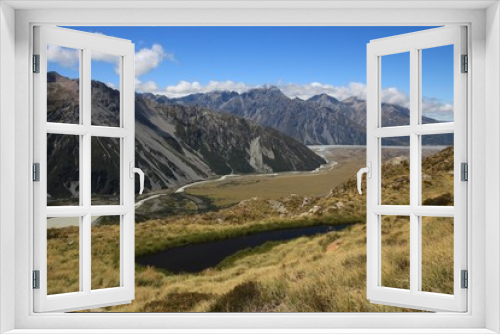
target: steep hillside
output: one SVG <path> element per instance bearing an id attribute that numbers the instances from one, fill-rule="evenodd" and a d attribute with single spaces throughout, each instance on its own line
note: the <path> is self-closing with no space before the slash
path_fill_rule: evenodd
<path id="1" fill-rule="evenodd" d="M 261 173 L 297 170 L 313 170 L 325 161 L 297 141 L 277 131 L 232 115 L 217 113 L 204 108 L 160 104 L 152 100 L 137 98 L 136 103 L 136 119 L 139 124 L 157 127 L 156 132 L 171 133 L 170 141 L 174 142 L 178 152 L 184 150 L 195 154 L 209 165 L 211 169 L 218 175 L 234 173 L 248 173 L 257 172 Z"/>
<path id="2" fill-rule="evenodd" d="M 192 215 L 175 215 L 142 223 L 136 225 L 136 256 L 155 252 L 164 249 L 237 237 L 259 232 L 301 226 L 341 224 L 348 222 L 355 224 L 338 232 L 333 231 L 285 242 L 271 242 L 233 254 L 217 266 L 195 274 L 173 274 L 151 267 L 136 266 L 136 297 L 133 303 L 91 311 L 116 312 L 202 312 L 206 311 L 227 312 L 380 312 L 409 311 L 413 310 L 376 305 L 366 299 L 366 196 L 357 194 L 355 175 L 350 180 L 337 187 L 324 197 L 306 197 L 293 195 L 274 200 L 251 198 L 231 207 L 212 212 Z M 421 222 L 422 244 L 422 291 L 453 294 L 453 255 L 454 225 L 452 217 L 423 217 Z M 382 220 L 382 285 L 389 287 L 409 288 L 410 223 L 406 216 L 384 216 Z M 49 265 L 58 268 L 57 275 L 50 276 L 48 290 L 52 293 L 78 290 L 78 280 L 69 280 L 78 267 L 78 228 L 70 227 L 62 229 L 49 229 L 48 234 Z M 453 193 L 453 146 L 423 160 L 423 172 L 430 177 L 425 181 L 436 193 L 423 201 Z M 400 181 L 407 172 L 406 160 L 395 157 L 381 167 L 388 179 L 384 190 L 388 196 L 396 198 L 400 193 L 408 190 L 410 184 Z M 113 236 L 120 226 L 106 225 L 96 227 L 92 234 L 99 237 L 106 253 L 113 253 Z M 96 273 L 96 280 L 107 281 L 119 255 L 109 263 L 102 263 L 102 256 L 95 256 L 95 260 L 100 266 Z M 453 202 L 442 202 L 438 205 L 452 205 Z"/>
<path id="3" fill-rule="evenodd" d="M 314 144 L 357 144 L 362 145 L 366 143 L 365 129 L 351 120 L 343 114 L 329 108 L 324 108 L 308 102 L 297 99 L 291 99 L 286 96 L 276 87 L 270 87 L 251 90 L 242 94 L 223 92 L 216 92 L 194 95 L 172 100 L 172 103 L 191 105 L 208 106 L 213 109 L 233 114 L 273 128 L 290 136 L 307 145 Z"/>
<path id="4" fill-rule="evenodd" d="M 212 176 L 233 173 L 260 173 L 302 170 L 312 170 L 326 162 L 299 142 L 276 131 L 232 115 L 222 114 L 197 107 L 168 105 L 153 100 L 146 95 L 136 94 L 136 164 L 146 172 L 146 190 L 154 190 L 178 186 Z M 54 200 L 60 197 L 76 196 L 78 187 L 78 142 L 71 136 L 49 135 L 48 141 L 49 183 L 54 184 L 49 190 L 48 198 Z M 117 180 L 119 143 L 109 139 L 97 138 L 92 141 L 92 157 L 97 163 L 92 163 L 92 192 L 105 196 L 117 193 L 119 184 Z M 64 77 L 51 71 L 48 75 L 48 120 L 54 122 L 79 123 L 78 81 Z M 92 125 L 119 125 L 119 92 L 98 81 L 92 81 Z"/>

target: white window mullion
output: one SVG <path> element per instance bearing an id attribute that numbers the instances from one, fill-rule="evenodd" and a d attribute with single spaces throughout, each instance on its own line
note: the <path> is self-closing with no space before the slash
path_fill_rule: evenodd
<path id="1" fill-rule="evenodd" d="M 367 91 L 367 101 L 373 101 L 373 103 L 367 104 L 367 162 L 372 164 L 372 177 L 367 179 L 367 235 L 371 236 L 367 240 L 367 299 L 373 299 L 373 293 L 380 284 L 381 280 L 380 261 L 380 217 L 375 211 L 375 207 L 380 206 L 380 168 L 379 164 L 380 149 L 379 140 L 374 132 L 378 127 L 381 121 L 380 112 L 380 103 L 381 89 L 372 89 Z M 380 57 L 371 52 L 371 45 L 367 46 L 367 87 L 379 87 L 381 80 L 379 70 L 381 63 Z"/>
<path id="2" fill-rule="evenodd" d="M 410 126 L 400 126 L 398 127 L 381 127 L 374 129 L 372 133 L 376 136 L 380 138 L 388 137 L 392 137 L 409 136 L 412 130 Z"/>
<path id="3" fill-rule="evenodd" d="M 46 125 L 47 132 L 50 133 L 66 135 L 84 135 L 88 132 L 88 128 L 82 125 L 76 124 L 56 123 L 48 122 Z M 83 100 L 83 94 L 84 93 L 80 92 L 80 101 L 82 101 L 80 104 L 80 109 L 84 105 Z M 80 113 L 80 118 L 82 117 L 82 113 Z M 82 78 L 82 76 L 79 77 Z"/>
<path id="4" fill-rule="evenodd" d="M 453 121 L 448 123 L 444 123 L 426 124 L 422 124 L 412 127 L 412 132 L 419 135 L 431 135 L 440 134 L 453 133 L 454 131 L 454 125 Z"/>
<path id="5" fill-rule="evenodd" d="M 124 138 L 120 138 L 120 157 L 122 157 L 120 160 L 120 202 L 120 206 L 124 207 L 126 194 L 128 192 L 124 189 L 126 182 L 126 177 L 129 177 L 125 171 L 125 166 L 127 163 L 124 164 L 124 159 L 126 159 L 125 152 L 125 147 Z M 124 231 L 125 225 L 124 215 L 120 215 L 120 282 L 120 286 L 124 287 L 124 280 L 126 279 L 125 270 L 125 249 L 124 245 L 126 244 L 125 236 L 126 232 Z M 123 94 L 120 94 L 120 114 L 119 118 L 120 122 L 120 129 L 123 129 L 126 122 L 124 120 L 125 113 L 124 112 L 124 98 Z M 124 61 L 123 57 L 120 57 L 119 62 L 119 72 L 122 79 L 124 76 L 123 67 L 124 69 Z M 123 92 L 124 90 L 124 79 L 120 81 L 120 91 Z"/>
<path id="6" fill-rule="evenodd" d="M 413 295 L 418 291 L 421 266 L 420 255 L 420 245 L 419 230 L 420 218 L 412 212 L 410 215 L 410 290 Z M 419 122 L 419 85 L 420 80 L 419 61 L 419 51 L 414 48 L 410 50 L 410 128 L 415 128 Z M 420 177 L 419 137 L 412 131 L 410 134 L 410 207 L 417 205 L 419 203 L 420 183 Z"/>
<path id="7" fill-rule="evenodd" d="M 446 123 L 424 124 L 410 126 L 390 127 L 383 127 L 372 130 L 374 135 L 380 138 L 393 137 L 404 136 L 408 136 L 412 133 L 419 135 L 430 135 L 441 134 L 454 133 L 455 126 L 453 122 Z"/>
<path id="8" fill-rule="evenodd" d="M 85 249 L 83 241 L 85 237 L 84 228 L 84 215 L 79 215 L 79 292 L 85 291 L 83 275 L 85 269 L 84 260 L 84 253 Z M 79 164 L 80 162 L 79 171 L 79 209 L 85 208 L 84 195 L 83 189 L 85 188 L 82 182 L 84 179 L 84 169 L 82 165 L 84 154 L 84 148 L 83 139 L 85 132 L 79 133 Z M 79 123 L 78 127 L 82 127 L 83 123 L 83 115 L 84 115 L 82 107 L 84 104 L 84 92 L 83 87 L 84 69 L 83 62 L 79 61 L 79 99 L 80 103 L 79 110 Z M 79 59 L 83 61 L 84 57 L 83 50 L 79 50 Z M 49 129 L 51 125 L 60 125 L 57 123 L 47 123 L 47 131 L 51 131 Z M 65 129 L 64 124 L 61 129 Z"/>
<path id="9" fill-rule="evenodd" d="M 130 135 L 130 131 L 126 129 L 114 127 L 96 126 L 88 126 L 75 124 L 57 123 L 53 123 L 49 122 L 46 126 L 47 133 L 61 134 L 66 135 L 85 135 L 90 131 L 92 136 L 104 137 L 117 138 L 122 138 Z M 79 100 L 83 102 L 83 97 Z"/>
<path id="10" fill-rule="evenodd" d="M 130 132 L 128 129 L 113 127 L 96 126 L 92 126 L 89 130 L 92 136 L 102 137 L 117 138 L 123 138 L 132 134 Z"/>
<path id="11" fill-rule="evenodd" d="M 455 210 L 453 206 L 417 206 L 400 205 L 402 206 L 394 205 L 377 205 L 373 207 L 372 212 L 379 215 L 403 215 L 408 216 L 413 213 L 419 216 L 446 217 L 454 217 Z"/>
<path id="12" fill-rule="evenodd" d="M 84 207 L 90 209 L 91 203 L 91 134 L 89 130 L 91 123 L 91 50 L 87 48 L 83 50 L 83 55 L 82 59 L 83 67 L 82 75 L 81 79 L 82 83 L 83 96 L 81 108 L 82 112 L 81 116 L 83 126 L 86 130 L 84 135 L 82 136 L 83 148 L 81 151 L 81 167 L 83 171 L 81 180 L 82 198 Z M 83 280 L 83 292 L 90 294 L 91 288 L 91 228 L 92 218 L 89 210 L 83 218 L 83 225 L 81 229 L 81 233 L 82 237 L 81 241 L 82 247 L 81 253 L 82 261 L 82 269 L 80 279 Z"/>
<path id="13" fill-rule="evenodd" d="M 134 111 L 135 95 L 129 95 L 121 94 L 121 123 L 124 130 L 129 132 L 129 135 L 123 137 L 121 146 L 123 157 L 121 171 L 123 188 L 121 198 L 121 203 L 128 212 L 121 219 L 121 241 L 122 245 L 120 257 L 121 259 L 121 286 L 126 288 L 132 300 L 135 292 L 134 275 L 135 269 L 134 265 L 135 253 L 135 224 L 134 220 L 135 210 L 135 184 L 132 172 L 132 179 L 130 168 L 135 165 L 135 145 L 134 141 L 135 125 L 135 115 Z M 135 91 L 135 56 L 132 48 L 131 53 L 123 55 L 121 60 L 122 86 L 122 91 Z M 128 71 L 123 71 L 123 68 L 132 69 Z"/>

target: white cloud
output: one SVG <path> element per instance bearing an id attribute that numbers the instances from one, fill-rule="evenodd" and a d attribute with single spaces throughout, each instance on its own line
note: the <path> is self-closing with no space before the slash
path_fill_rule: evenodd
<path id="1" fill-rule="evenodd" d="M 50 62 L 56 63 L 63 67 L 67 68 L 78 69 L 79 65 L 79 51 L 75 49 L 67 48 L 49 44 L 47 50 L 47 60 Z"/>
<path id="2" fill-rule="evenodd" d="M 240 93 L 242 93 L 258 86 L 248 85 L 240 82 L 226 81 L 221 82 L 215 81 L 211 81 L 204 85 L 198 82 L 193 82 L 181 81 L 177 84 L 168 86 L 162 89 L 160 89 L 156 83 L 152 81 L 149 81 L 144 83 L 136 79 L 136 91 L 141 92 L 147 92 L 156 94 L 165 95 L 172 98 L 179 97 L 197 93 L 205 93 L 213 91 L 234 91 Z"/>
<path id="3" fill-rule="evenodd" d="M 409 99 L 408 95 L 394 87 L 390 87 L 385 89 L 382 91 L 382 102 L 386 103 L 399 105 L 405 107 L 409 108 Z"/>
<path id="4" fill-rule="evenodd" d="M 159 90 L 159 89 L 156 83 L 152 81 L 142 82 L 138 79 L 136 77 L 135 84 L 135 88 L 136 92 L 143 93 L 151 92 L 155 92 Z"/>
<path id="5" fill-rule="evenodd" d="M 242 82 L 226 81 L 209 81 L 206 85 L 199 82 L 193 82 L 181 81 L 175 85 L 170 85 L 160 89 L 157 84 L 151 81 L 143 83 L 138 80 L 136 82 L 136 90 L 139 92 L 149 92 L 155 94 L 165 95 L 171 98 L 175 98 L 197 93 L 205 93 L 213 91 L 233 91 L 242 93 L 251 89 L 261 87 L 256 85 L 249 85 Z M 315 95 L 323 94 L 327 94 L 339 100 L 343 100 L 352 97 L 356 97 L 360 99 L 366 99 L 366 85 L 358 82 L 353 82 L 346 86 L 337 86 L 315 82 L 307 84 L 284 83 L 280 82 L 276 86 L 286 95 L 291 98 L 296 98 L 307 99 Z M 423 114 L 430 117 L 442 120 L 453 120 L 453 106 L 436 99 L 424 98 L 422 105 Z M 409 96 L 405 93 L 393 87 L 382 90 L 382 101 L 385 103 L 395 104 L 409 108 Z"/>
<path id="6" fill-rule="evenodd" d="M 161 45 L 155 44 L 150 48 L 143 48 L 136 52 L 135 57 L 135 70 L 136 78 L 146 74 L 160 65 L 164 59 L 172 62 L 176 61 L 174 54 L 166 52 Z M 79 51 L 75 49 L 66 48 L 55 45 L 49 45 L 47 51 L 48 61 L 55 63 L 63 67 L 77 69 L 79 62 Z M 114 71 L 118 73 L 119 67 L 119 56 L 96 52 L 92 52 L 91 56 L 93 61 L 104 62 L 112 64 L 116 67 Z"/>
<path id="7" fill-rule="evenodd" d="M 165 60 L 176 62 L 174 54 L 166 52 L 160 44 L 155 44 L 150 48 L 143 48 L 136 52 L 135 58 L 136 80 L 136 91 L 143 93 L 147 92 L 164 95 L 171 97 L 180 97 L 196 93 L 204 93 L 212 91 L 233 91 L 241 93 L 260 86 L 228 80 L 224 81 L 210 81 L 206 83 L 181 81 L 177 84 L 161 88 L 153 81 L 142 82 L 138 77 L 143 76 L 159 66 Z M 327 94 L 341 100 L 351 97 L 356 97 L 362 99 L 366 99 L 366 85 L 358 82 L 353 82 L 346 86 L 336 86 L 315 82 L 304 84 L 286 83 L 280 82 L 276 85 L 287 97 L 306 99 L 319 94 Z M 424 97 L 422 103 L 422 112 L 426 116 L 442 120 L 453 120 L 453 105 L 436 99 Z M 78 50 L 49 45 L 47 52 L 48 60 L 68 68 L 78 68 L 79 54 Z M 382 102 L 409 107 L 409 95 L 393 87 L 382 90 Z M 115 65 L 115 70 L 118 71 L 118 57 L 106 54 L 93 52 L 91 58 L 95 61 L 107 62 Z"/>
<path id="8" fill-rule="evenodd" d="M 165 59 L 173 62 L 176 61 L 174 54 L 165 52 L 162 46 L 158 44 L 154 44 L 150 49 L 146 48 L 140 49 L 135 55 L 135 72 L 138 77 L 143 75 L 149 72 L 160 65 L 161 62 Z"/>
<path id="9" fill-rule="evenodd" d="M 169 97 L 180 97 L 197 93 L 206 93 L 212 91 L 232 91 L 242 93 L 254 88 L 263 87 L 258 85 L 251 85 L 241 82 L 228 81 L 209 81 L 206 85 L 196 81 L 193 82 L 181 81 L 175 85 L 169 85 L 162 89 L 158 89 L 158 85 L 150 83 L 151 90 L 145 90 L 142 82 L 136 80 L 136 90 L 143 92 L 148 92 L 165 95 Z M 324 84 L 317 82 L 307 84 L 281 83 L 276 85 L 284 94 L 291 98 L 296 98 L 307 99 L 315 95 L 322 94 L 328 94 L 340 100 L 353 96 L 364 99 L 366 94 L 366 87 L 364 84 L 355 82 L 351 83 L 347 87 Z"/>
<path id="10" fill-rule="evenodd" d="M 453 116 L 453 104 L 449 103 L 445 103 L 435 98 L 429 98 L 423 97 L 422 102 L 422 112 L 425 116 L 436 119 L 441 120 L 449 121 L 453 121 L 454 117 Z"/>
<path id="11" fill-rule="evenodd" d="M 324 84 L 317 82 L 313 82 L 308 84 L 298 84 L 290 83 L 277 85 L 284 94 L 291 98 L 309 99 L 310 97 L 321 94 L 327 94 L 339 100 L 342 100 L 352 96 L 358 97 L 364 99 L 366 94 L 366 87 L 363 83 L 353 82 L 348 85 L 350 86 L 335 86 L 328 84 Z"/>

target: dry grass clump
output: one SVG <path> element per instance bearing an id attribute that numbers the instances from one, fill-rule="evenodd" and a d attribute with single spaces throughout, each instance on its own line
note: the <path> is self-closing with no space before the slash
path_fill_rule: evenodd
<path id="1" fill-rule="evenodd" d="M 49 295 L 69 292 L 75 292 L 79 291 L 79 228 L 71 225 L 70 227 L 49 229 L 47 231 L 47 292 Z"/>
<path id="2" fill-rule="evenodd" d="M 79 227 L 72 226 L 61 228 L 52 228 L 47 230 L 47 282 L 48 294 L 56 294 L 79 291 Z M 91 285 L 92 289 L 100 289 L 120 286 L 120 250 L 119 246 L 120 238 L 120 234 L 119 225 L 109 225 L 105 226 L 92 226 L 91 231 Z"/>
<path id="3" fill-rule="evenodd" d="M 381 246 L 382 286 L 395 288 L 406 289 L 410 289 L 410 220 L 408 216 L 383 216 L 381 222 Z"/>
<path id="4" fill-rule="evenodd" d="M 453 283 L 454 281 L 454 222 L 453 218 L 443 217 L 423 217 L 421 222 L 422 226 L 422 291 L 452 294 L 454 293 Z"/>

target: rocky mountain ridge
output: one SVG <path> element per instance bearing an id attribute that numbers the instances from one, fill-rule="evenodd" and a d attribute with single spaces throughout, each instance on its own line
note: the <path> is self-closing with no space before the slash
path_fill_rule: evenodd
<path id="1" fill-rule="evenodd" d="M 169 99 L 167 96 L 149 94 L 145 97 L 155 100 L 160 103 L 202 106 L 222 112 L 236 115 L 275 129 L 294 138 L 307 145 L 366 145 L 366 101 L 353 97 L 340 101 L 326 94 L 316 95 L 306 100 L 288 98 L 279 88 L 272 86 L 267 86 L 262 88 L 256 88 L 240 94 L 235 92 L 221 91 L 194 94 L 178 98 Z M 382 126 L 392 126 L 409 125 L 409 110 L 399 105 L 382 103 Z M 423 140 L 424 144 L 431 145 L 449 145 L 453 143 L 453 134 L 448 135 L 426 136 Z M 388 145 L 409 145 L 409 138 L 389 138 L 384 142 Z M 439 121 L 423 116 L 423 124 L 434 123 Z"/>
<path id="2" fill-rule="evenodd" d="M 211 111 L 204 107 L 168 104 L 156 101 L 143 94 L 135 94 L 136 142 L 136 165 L 146 173 L 145 189 L 148 191 L 180 186 L 188 183 L 205 179 L 217 175 L 245 173 L 265 173 L 300 170 L 315 170 L 325 161 L 299 142 L 275 130 L 235 116 Z M 48 198 L 57 198 L 77 195 L 78 185 L 78 145 L 71 136 L 49 135 L 48 142 L 48 158 L 49 163 L 48 170 L 49 183 L 58 185 L 49 189 Z M 101 138 L 94 138 L 92 142 L 92 159 L 100 163 L 92 163 L 92 193 L 104 195 L 117 195 L 119 188 L 119 163 L 119 143 Z M 64 77 L 55 72 L 49 72 L 48 77 L 48 121 L 53 122 L 78 123 L 79 96 L 77 80 Z M 119 126 L 119 91 L 109 87 L 102 82 L 92 81 L 92 125 Z"/>

